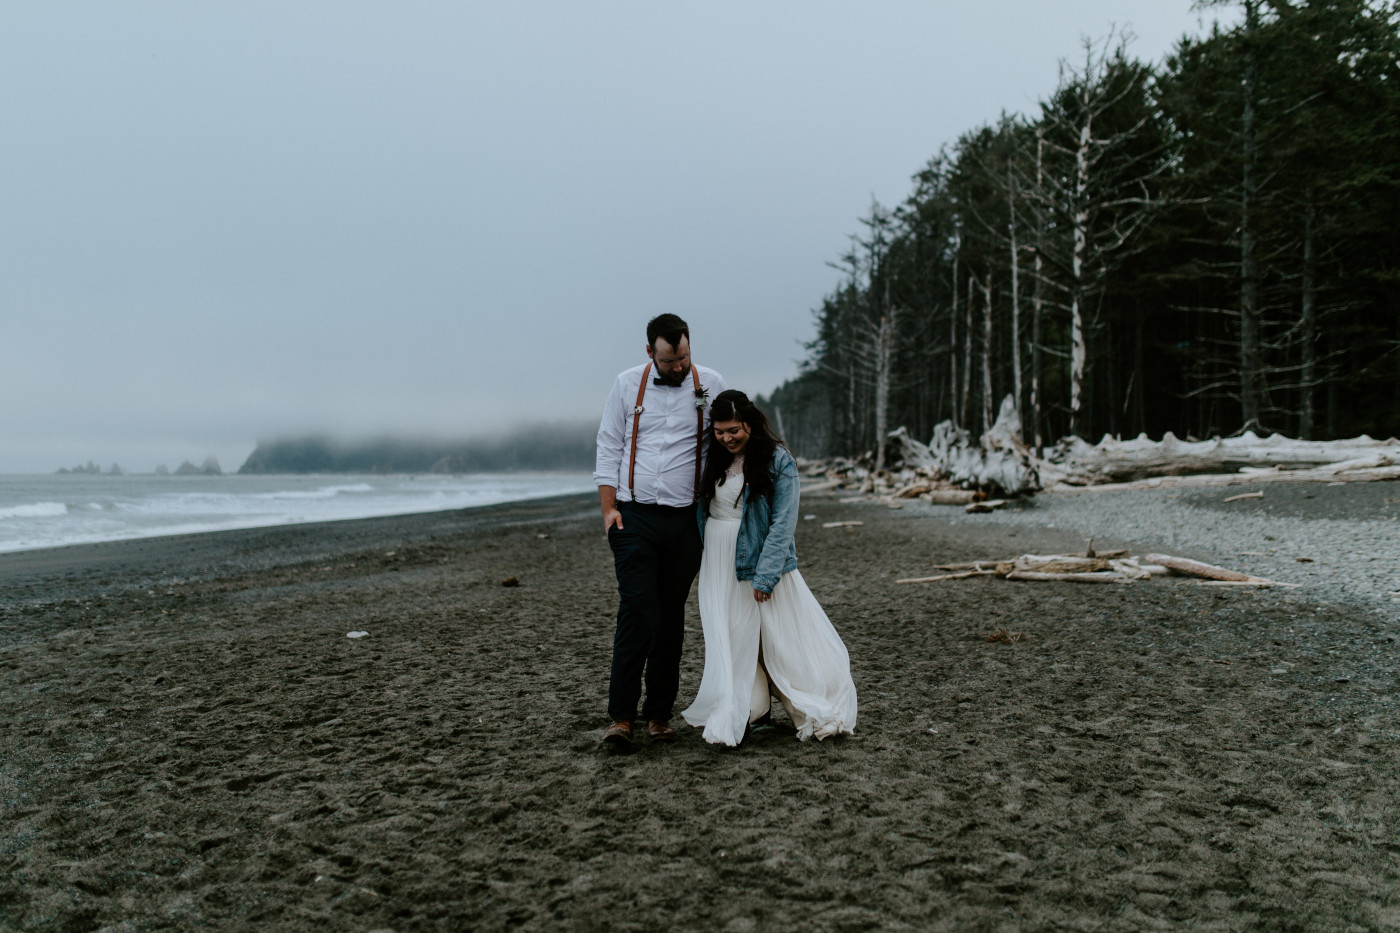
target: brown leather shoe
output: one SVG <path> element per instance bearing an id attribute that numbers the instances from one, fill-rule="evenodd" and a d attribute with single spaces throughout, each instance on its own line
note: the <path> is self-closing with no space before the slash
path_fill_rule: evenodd
<path id="1" fill-rule="evenodd" d="M 616 749 L 630 748 L 633 744 L 633 725 L 631 721 L 621 720 L 612 723 L 605 731 L 602 738 L 602 742 Z"/>
<path id="2" fill-rule="evenodd" d="M 652 742 L 670 743 L 676 741 L 677 733 L 669 724 L 668 720 L 653 719 L 648 721 L 648 735 Z"/>

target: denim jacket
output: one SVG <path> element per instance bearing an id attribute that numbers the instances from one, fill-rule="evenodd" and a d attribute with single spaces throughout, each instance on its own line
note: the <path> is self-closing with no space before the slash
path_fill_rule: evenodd
<path id="1" fill-rule="evenodd" d="M 742 515 L 736 549 L 736 574 L 738 580 L 751 580 L 755 589 L 770 593 L 782 575 L 797 568 L 797 558 L 794 538 L 799 508 L 799 478 L 795 459 L 786 448 L 779 446 L 775 451 L 770 469 L 774 482 L 773 496 L 749 500 L 747 486 L 743 492 Z M 697 502 L 697 514 L 702 540 L 708 516 L 704 500 Z"/>

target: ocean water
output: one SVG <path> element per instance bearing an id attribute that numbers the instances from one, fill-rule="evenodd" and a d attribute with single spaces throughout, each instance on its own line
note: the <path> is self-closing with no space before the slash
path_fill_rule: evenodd
<path id="1" fill-rule="evenodd" d="M 365 475 L 178 476 L 65 474 L 61 475 L 0 475 L 0 552 L 143 537 L 447 510 L 570 493 L 591 492 L 594 488 L 590 473 L 523 472 L 453 476 Z"/>

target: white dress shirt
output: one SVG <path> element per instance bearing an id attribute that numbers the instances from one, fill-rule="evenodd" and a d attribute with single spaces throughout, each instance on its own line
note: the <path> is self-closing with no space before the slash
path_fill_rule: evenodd
<path id="1" fill-rule="evenodd" d="M 674 387 L 652 384 L 657 368 L 652 366 L 642 404 L 637 443 L 634 491 L 628 488 L 634 410 L 645 363 L 619 374 L 609 395 L 597 436 L 595 485 L 616 487 L 618 501 L 634 501 L 648 503 L 679 507 L 692 505 L 695 500 L 695 463 L 697 439 L 696 399 L 693 377 L 688 373 L 682 385 Z M 727 388 L 722 376 L 712 369 L 692 364 L 710 401 Z M 710 423 L 707 403 L 702 430 L 708 435 Z"/>

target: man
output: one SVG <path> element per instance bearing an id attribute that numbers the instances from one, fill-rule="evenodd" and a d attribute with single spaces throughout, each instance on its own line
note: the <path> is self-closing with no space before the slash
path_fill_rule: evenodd
<path id="1" fill-rule="evenodd" d="M 718 372 L 691 364 L 688 324 L 676 315 L 663 314 L 648 322 L 646 352 L 650 361 L 619 374 L 608 399 L 598 433 L 595 474 L 606 535 L 613 553 L 620 597 L 613 649 L 608 712 L 611 722 L 602 740 L 618 749 L 631 747 L 643 679 L 647 690 L 642 715 L 652 742 L 673 742 L 677 736 L 669 723 L 678 690 L 685 604 L 700 563 L 701 544 L 694 507 L 709 424 L 708 401 L 727 388 Z"/>

